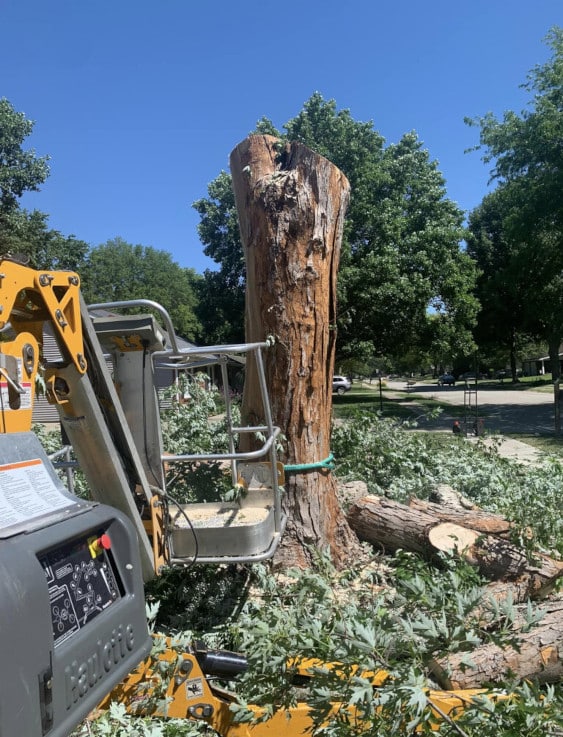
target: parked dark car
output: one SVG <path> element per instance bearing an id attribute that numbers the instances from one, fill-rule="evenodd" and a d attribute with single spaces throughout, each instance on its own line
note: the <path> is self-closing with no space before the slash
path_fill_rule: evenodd
<path id="1" fill-rule="evenodd" d="M 447 373 L 440 376 L 437 383 L 442 386 L 444 385 L 448 385 L 455 386 L 456 380 L 454 376 L 451 374 Z"/>
<path id="2" fill-rule="evenodd" d="M 487 378 L 485 374 L 480 372 L 477 373 L 473 372 L 466 372 L 462 374 L 460 374 L 459 379 L 462 380 L 469 381 L 467 380 L 483 379 Z"/>
<path id="3" fill-rule="evenodd" d="M 507 378 L 512 378 L 512 373 L 510 369 L 500 369 L 494 373 L 494 378 L 502 379 Z M 519 377 L 523 375 L 522 369 L 516 369 L 516 376 Z"/>
<path id="4" fill-rule="evenodd" d="M 333 376 L 332 385 L 332 392 L 337 394 L 342 395 L 351 389 L 352 383 L 347 377 L 341 376 Z"/>

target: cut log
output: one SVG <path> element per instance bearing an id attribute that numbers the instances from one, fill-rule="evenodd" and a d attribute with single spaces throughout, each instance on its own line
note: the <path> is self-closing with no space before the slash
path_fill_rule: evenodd
<path id="1" fill-rule="evenodd" d="M 547 612 L 539 624 L 526 632 L 518 634 L 514 646 L 502 647 L 493 643 L 488 643 L 476 648 L 470 653 L 458 653 L 434 660 L 430 665 L 430 671 L 441 687 L 448 689 L 464 689 L 477 688 L 503 681 L 515 676 L 520 679 L 529 679 L 541 683 L 550 683 L 559 681 L 563 676 L 563 620 L 561 608 L 557 606 L 553 611 Z"/>
<path id="2" fill-rule="evenodd" d="M 490 618 L 490 612 L 494 600 L 499 605 L 503 605 L 509 602 L 515 605 L 528 602 L 530 598 L 528 580 L 523 581 L 497 581 L 489 582 L 483 589 L 482 605 L 476 613 L 482 621 L 483 627 Z M 551 594 L 554 586 L 544 586 L 538 594 L 534 596 L 534 600 L 544 599 Z"/>
<path id="3" fill-rule="evenodd" d="M 540 624 L 544 625 L 555 621 L 561 621 L 563 624 L 563 599 L 555 598 L 541 603 L 536 606 L 535 610 L 540 613 L 542 618 Z M 527 626 L 528 605 L 520 605 L 513 608 L 515 609 L 513 626 L 517 629 L 521 629 Z"/>
<path id="4" fill-rule="evenodd" d="M 381 497 L 370 495 L 356 501 L 348 511 L 348 521 L 359 537 L 379 547 L 392 551 L 402 548 L 431 557 L 440 551 L 457 553 L 479 568 L 480 573 L 487 579 L 508 581 L 520 585 L 529 598 L 540 598 L 552 589 L 556 580 L 563 575 L 563 564 L 541 554 L 536 554 L 533 564 L 529 561 L 524 551 L 507 541 L 490 535 L 482 535 L 477 531 L 468 529 L 449 522 L 441 522 L 434 516 Z"/>
<path id="5" fill-rule="evenodd" d="M 470 500 L 452 487 L 446 484 L 438 484 L 430 493 L 429 499 L 430 501 L 447 507 L 452 509 L 467 510 L 477 509 L 477 506 Z"/>
<path id="6" fill-rule="evenodd" d="M 350 508 L 347 517 L 350 525 L 360 539 L 391 552 L 403 549 L 429 556 L 433 551 L 428 538 L 429 531 L 439 522 L 434 516 L 414 510 L 391 500 L 373 495 L 369 495 L 357 500 Z"/>
<path id="7" fill-rule="evenodd" d="M 501 516 L 476 508 L 469 509 L 461 506 L 450 507 L 437 503 L 430 502 L 415 498 L 409 500 L 409 508 L 432 515 L 442 522 L 451 522 L 480 532 L 502 536 L 507 534 L 511 528 L 511 523 Z"/>
<path id="8" fill-rule="evenodd" d="M 481 574 L 489 580 L 499 580 L 516 583 L 525 587 L 530 598 L 539 598 L 544 597 L 551 592 L 556 582 L 563 574 L 563 564 L 543 554 L 535 553 L 533 561 L 529 561 L 527 553 L 508 541 L 488 535 L 478 536 L 474 544 L 467 545 L 461 552 L 455 544 L 455 537 L 452 536 L 452 545 L 451 550 L 456 550 L 462 554 L 464 558 L 478 567 Z M 447 524 L 450 529 L 452 523 L 442 523 L 432 530 L 432 537 L 437 537 L 440 528 Z M 439 549 L 447 550 L 445 546 Z"/>
<path id="9" fill-rule="evenodd" d="M 461 526 L 450 522 L 440 522 L 436 519 L 436 524 L 428 532 L 428 539 L 433 548 L 440 551 L 447 552 L 455 552 L 466 557 L 471 563 L 475 562 L 470 556 L 480 536 L 479 532 Z"/>

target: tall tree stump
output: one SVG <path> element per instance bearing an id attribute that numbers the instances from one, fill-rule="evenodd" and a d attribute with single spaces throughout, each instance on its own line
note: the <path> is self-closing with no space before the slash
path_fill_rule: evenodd
<path id="1" fill-rule="evenodd" d="M 230 163 L 241 235 L 246 261 L 246 295 L 245 328 L 247 342 L 259 342 L 271 338 L 274 346 L 266 352 L 265 366 L 271 399 L 273 416 L 285 439 L 285 464 L 315 464 L 329 457 L 330 446 L 336 310 L 336 282 L 345 212 L 349 199 L 349 184 L 345 176 L 330 162 L 299 143 L 285 143 L 269 135 L 252 135 L 242 142 L 231 152 Z M 335 476 L 329 469 L 316 468 L 287 476 L 285 506 L 288 517 L 286 532 L 276 558 L 276 564 L 307 566 L 310 561 L 309 547 L 320 549 L 330 548 L 334 562 L 339 565 L 358 543 L 338 504 Z M 248 367 L 242 403 L 242 415 L 254 423 L 263 421 L 263 410 L 256 391 L 257 384 L 253 367 Z"/>

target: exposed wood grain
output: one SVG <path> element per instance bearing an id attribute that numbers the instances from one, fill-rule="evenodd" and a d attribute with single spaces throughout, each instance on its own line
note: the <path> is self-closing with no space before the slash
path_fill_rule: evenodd
<path id="1" fill-rule="evenodd" d="M 348 513 L 348 521 L 360 538 L 391 551 L 401 548 L 421 553 L 430 557 L 438 551 L 451 551 L 461 555 L 472 564 L 478 567 L 481 574 L 491 581 L 503 581 L 511 583 L 518 587 L 523 597 L 541 598 L 553 588 L 554 584 L 563 574 L 563 563 L 537 552 L 531 560 L 526 552 L 507 540 L 491 535 L 484 534 L 449 522 L 442 522 L 436 516 L 385 498 L 370 495 L 355 501 Z"/>

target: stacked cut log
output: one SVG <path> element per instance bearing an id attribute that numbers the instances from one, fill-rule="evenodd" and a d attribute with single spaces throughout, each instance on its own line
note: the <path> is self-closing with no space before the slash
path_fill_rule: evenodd
<path id="1" fill-rule="evenodd" d="M 482 576 L 490 582 L 483 588 L 483 608 L 474 614 L 487 626 L 487 598 L 500 603 L 508 601 L 514 604 L 546 598 L 563 575 L 563 563 L 537 552 L 531 561 L 526 552 L 508 540 L 511 526 L 506 519 L 478 508 L 447 487 L 441 487 L 434 496 L 434 501 L 411 500 L 407 506 L 383 497 L 369 495 L 356 500 L 347 514 L 349 523 L 360 539 L 391 552 L 401 549 L 418 553 L 435 560 L 441 551 L 458 555 L 477 567 Z M 563 678 L 563 602 L 556 602 L 539 623 L 523 633 L 518 633 L 513 647 L 504 648 L 491 644 L 482 645 L 472 652 L 448 656 L 432 662 L 432 674 L 443 688 L 471 688 L 506 679 L 510 673 L 523 678 L 534 678 L 539 682 L 549 682 Z M 468 656 L 473 665 L 467 666 Z"/>
<path id="2" fill-rule="evenodd" d="M 559 681 L 563 678 L 563 601 L 558 601 L 546 609 L 538 625 L 519 633 L 513 645 L 503 647 L 493 642 L 483 644 L 469 653 L 457 653 L 436 659 L 430 665 L 430 671 L 439 684 L 444 688 L 451 689 L 479 688 L 485 684 L 506 680 L 515 675 L 522 679 L 534 680 L 539 683 L 551 683 Z"/>

